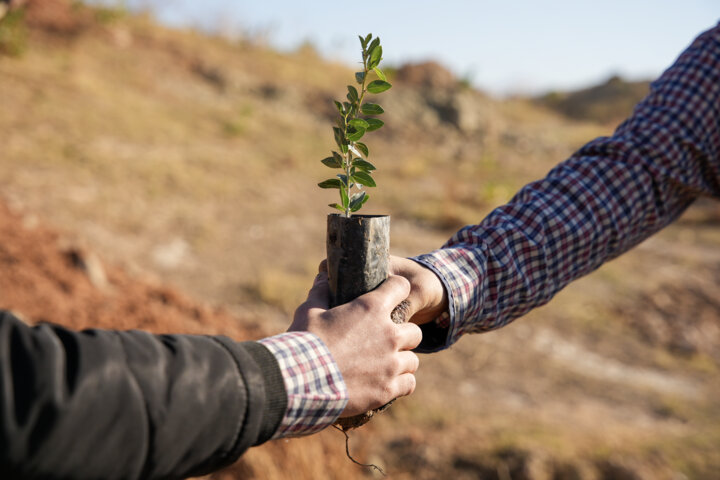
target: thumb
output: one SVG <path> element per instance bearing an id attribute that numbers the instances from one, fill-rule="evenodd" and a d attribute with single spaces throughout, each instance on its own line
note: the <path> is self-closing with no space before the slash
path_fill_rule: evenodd
<path id="1" fill-rule="evenodd" d="M 405 300 L 410 292 L 410 283 L 403 277 L 396 275 L 390 275 L 383 283 L 374 290 L 366 295 L 376 297 L 381 301 L 385 309 L 391 310 L 394 308 L 404 300 Z"/>
<path id="2" fill-rule="evenodd" d="M 407 298 L 406 304 L 408 304 L 406 312 L 406 317 L 409 321 L 418 311 L 422 310 L 425 306 L 424 304 L 425 302 L 422 294 L 417 286 L 411 284 L 412 286 L 411 290 Z"/>
<path id="3" fill-rule="evenodd" d="M 310 309 L 315 308 L 320 308 L 326 310 L 329 308 L 329 285 L 327 272 L 320 272 L 315 278 L 311 289 L 305 302 L 305 306 Z"/>

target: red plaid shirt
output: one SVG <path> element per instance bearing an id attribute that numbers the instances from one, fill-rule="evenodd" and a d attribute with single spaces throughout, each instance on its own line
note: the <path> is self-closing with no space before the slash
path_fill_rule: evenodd
<path id="1" fill-rule="evenodd" d="M 287 410 L 279 428 L 273 438 L 311 434 L 323 429 L 334 422 L 343 411 L 348 401 L 347 389 L 340 372 L 326 345 L 315 335 L 309 332 L 289 332 L 259 341 L 274 354 L 281 369 L 288 398 Z"/>

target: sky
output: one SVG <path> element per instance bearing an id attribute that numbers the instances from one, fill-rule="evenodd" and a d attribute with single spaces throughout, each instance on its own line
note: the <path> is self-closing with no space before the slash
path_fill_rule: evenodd
<path id="1" fill-rule="evenodd" d="M 259 39 L 282 51 L 291 51 L 304 43 L 310 43 L 325 57 L 351 64 L 360 60 L 358 34 L 372 33 L 381 37 L 386 66 L 434 59 L 449 68 L 459 77 L 468 80 L 477 87 L 497 95 L 540 93 L 556 89 L 575 89 L 595 84 L 617 74 L 630 79 L 650 79 L 660 74 L 692 40 L 700 32 L 718 23 L 720 16 L 720 0 L 614 0 L 606 1 L 568 0 L 546 1 L 397 0 L 328 1 L 162 0 L 130 0 L 129 4 L 152 5 L 159 20 L 172 26 L 189 26 Z"/>

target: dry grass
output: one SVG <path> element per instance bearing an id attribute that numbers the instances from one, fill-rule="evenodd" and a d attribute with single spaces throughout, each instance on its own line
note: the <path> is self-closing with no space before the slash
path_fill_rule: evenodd
<path id="1" fill-rule="evenodd" d="M 340 94 L 353 73 L 344 66 L 327 63 L 307 51 L 285 56 L 248 43 L 233 43 L 192 32 L 164 29 L 141 17 L 120 17 L 101 22 L 69 43 L 33 37 L 21 57 L 0 57 L 0 88 L 4 94 L 0 117 L 0 194 L 92 245 L 102 256 L 177 285 L 194 295 L 241 310 L 273 332 L 283 330 L 295 305 L 301 301 L 324 254 L 325 205 L 335 199 L 314 186 L 327 173 L 319 162 L 332 148 L 328 112 L 329 99 Z M 422 358 L 418 391 L 352 437 L 358 456 L 383 465 L 396 478 L 503 478 L 499 472 L 534 471 L 523 478 L 542 478 L 539 468 L 563 478 L 563 471 L 615 472 L 630 465 L 641 478 L 669 478 L 678 471 L 690 478 L 708 478 L 719 466 L 718 357 L 700 352 L 681 355 L 645 341 L 632 326 L 631 306 L 669 284 L 683 284 L 689 277 L 709 285 L 719 280 L 720 259 L 707 256 L 720 242 L 717 210 L 702 208 L 689 213 L 695 223 L 678 226 L 562 292 L 553 303 L 504 330 L 463 340 L 450 351 Z M 429 133 L 406 122 L 401 109 L 387 111 L 388 130 L 369 140 L 379 187 L 366 207 L 369 212 L 393 215 L 392 253 L 408 256 L 438 248 L 457 226 L 476 222 L 493 207 L 507 200 L 519 186 L 538 177 L 593 136 L 609 133 L 607 127 L 564 120 L 519 99 L 501 102 L 483 98 L 481 127 L 469 133 L 441 123 Z M 342 436 L 329 431 L 317 439 L 274 443 L 251 452 L 234 472 L 267 479 L 288 478 L 354 478 L 364 473 L 344 458 Z M 697 388 L 693 396 L 676 389 L 682 379 Z M 661 380 L 645 385 L 627 380 L 644 376 Z M 397 83 L 391 94 L 401 97 L 407 87 Z"/>

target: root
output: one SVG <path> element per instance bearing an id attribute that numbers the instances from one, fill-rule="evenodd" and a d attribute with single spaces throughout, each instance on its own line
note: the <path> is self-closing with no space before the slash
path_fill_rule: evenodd
<path id="1" fill-rule="evenodd" d="M 382 476 L 386 476 L 386 474 L 381 467 L 374 464 L 365 464 L 358 461 L 353 458 L 350 453 L 349 448 L 349 436 L 347 432 L 337 425 L 333 425 L 333 427 L 343 433 L 345 437 L 345 445 L 346 455 L 351 461 L 357 465 L 368 468 L 371 468 L 379 472 Z"/>

